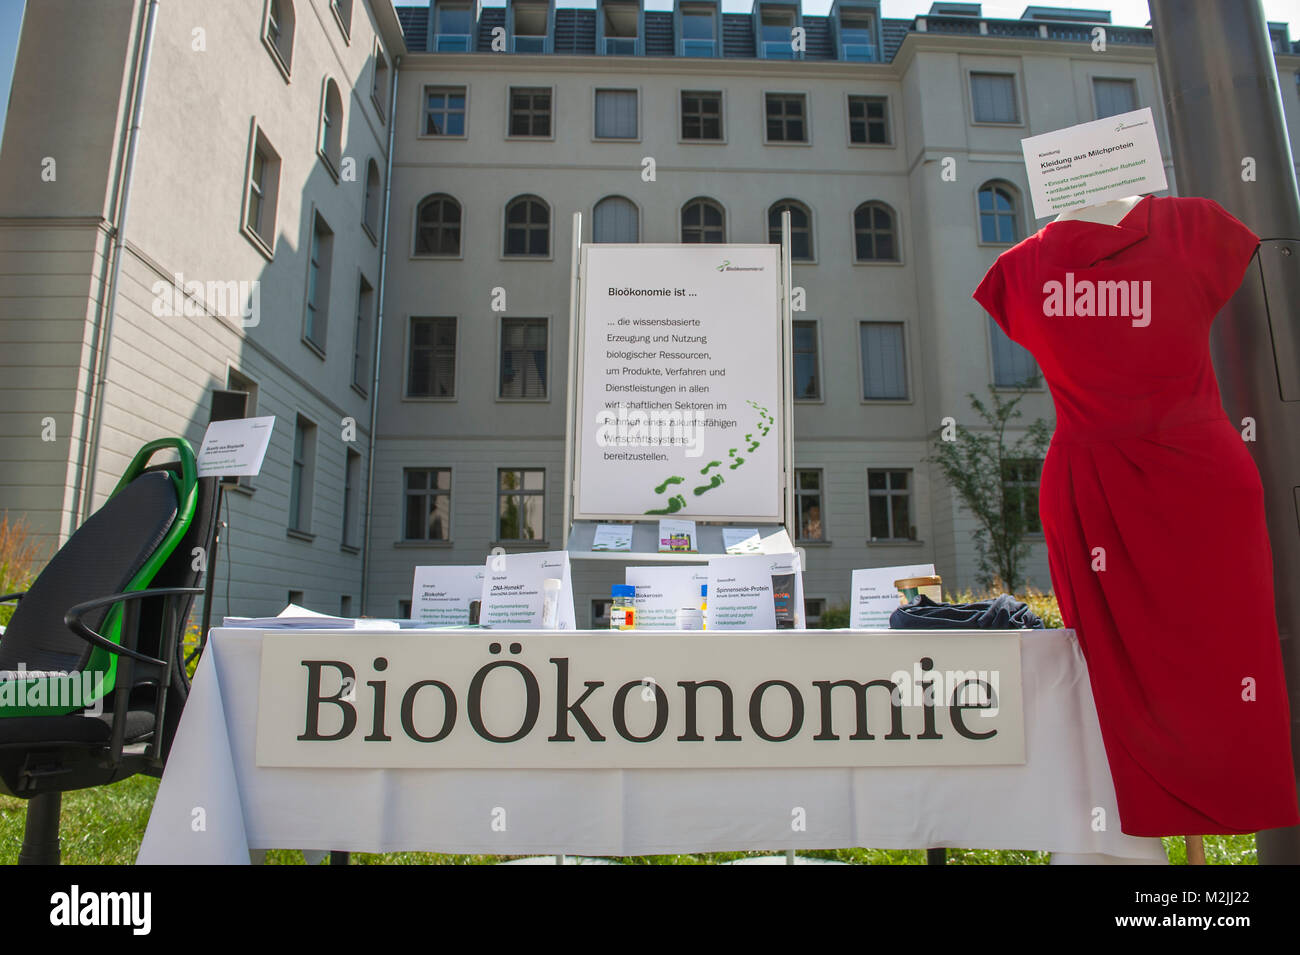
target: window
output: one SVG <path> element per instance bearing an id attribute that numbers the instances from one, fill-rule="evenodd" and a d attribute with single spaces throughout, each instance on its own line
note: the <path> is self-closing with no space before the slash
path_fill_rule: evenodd
<path id="1" fill-rule="evenodd" d="M 639 23 L 639 3 L 606 2 L 601 5 L 602 13 L 603 46 L 601 51 L 608 55 L 635 55 L 638 51 Z"/>
<path id="2" fill-rule="evenodd" d="M 796 510 L 798 518 L 797 538 L 802 541 L 823 541 L 825 537 L 822 514 L 822 489 L 823 479 L 821 469 L 798 469 L 795 474 L 796 484 L 795 488 Z"/>
<path id="3" fill-rule="evenodd" d="M 769 9 L 762 10 L 760 21 L 761 25 L 760 52 L 762 58 L 775 59 L 794 59 L 793 39 L 793 29 L 796 24 L 796 15 L 793 9 Z"/>
<path id="4" fill-rule="evenodd" d="M 812 261 L 814 257 L 811 224 L 811 216 L 807 208 L 800 203 L 789 200 L 783 200 L 770 207 L 768 215 L 769 243 L 780 244 L 782 236 L 781 221 L 781 214 L 787 210 L 791 212 L 791 256 L 793 261 Z"/>
<path id="5" fill-rule="evenodd" d="M 880 202 L 870 201 L 859 206 L 854 212 L 855 262 L 898 261 L 898 246 L 895 229 L 895 216 L 888 206 Z"/>
<path id="6" fill-rule="evenodd" d="M 509 135 L 517 137 L 551 137 L 552 95 L 550 88 L 512 88 L 510 92 L 510 114 Z"/>
<path id="7" fill-rule="evenodd" d="M 461 206 L 455 199 L 442 193 L 424 198 L 417 207 L 415 247 L 414 254 L 418 256 L 432 256 L 437 255 L 456 256 L 460 255 L 461 239 Z"/>
<path id="8" fill-rule="evenodd" d="M 389 77 L 388 61 L 378 43 L 376 43 L 373 58 L 373 78 L 371 96 L 381 120 L 385 118 L 388 109 Z"/>
<path id="9" fill-rule="evenodd" d="M 863 400 L 893 399 L 908 399 L 905 361 L 903 324 L 899 322 L 860 322 L 860 351 L 862 374 Z"/>
<path id="10" fill-rule="evenodd" d="M 911 517 L 912 497 L 910 488 L 911 470 L 886 470 L 868 469 L 868 492 L 869 532 L 871 541 L 896 540 L 915 540 L 917 536 Z"/>
<path id="11" fill-rule="evenodd" d="M 245 209 L 242 232 L 268 257 L 272 257 L 274 252 L 280 171 L 280 158 L 262 132 L 254 122 L 248 169 Z"/>
<path id="12" fill-rule="evenodd" d="M 988 319 L 992 351 L 994 382 L 995 387 L 1014 388 L 1028 386 L 1038 377 L 1039 371 L 1035 360 L 1030 352 L 1007 336 L 990 315 Z"/>
<path id="13" fill-rule="evenodd" d="M 304 338 L 321 352 L 325 352 L 329 301 L 330 297 L 330 279 L 333 241 L 333 233 L 319 213 L 313 215 L 313 227 L 310 242 L 308 276 L 306 294 Z"/>
<path id="14" fill-rule="evenodd" d="M 498 397 L 503 398 L 545 399 L 547 395 L 547 360 L 548 338 L 547 320 L 543 318 L 503 318 L 501 329 L 501 350 L 500 375 Z"/>
<path id="15" fill-rule="evenodd" d="M 513 51 L 520 53 L 547 53 L 548 25 L 548 9 L 545 3 L 524 3 L 516 2 L 511 5 L 510 9 L 513 15 Z"/>
<path id="16" fill-rule="evenodd" d="M 771 143 L 789 142 L 803 143 L 808 141 L 805 117 L 805 96 L 801 94 L 785 94 L 767 93 L 766 98 L 766 142 Z"/>
<path id="17" fill-rule="evenodd" d="M 549 207 L 539 198 L 532 195 L 514 198 L 506 207 L 505 224 L 505 243 L 504 254 L 508 256 L 539 256 L 544 257 L 549 255 Z"/>
<path id="18" fill-rule="evenodd" d="M 466 91 L 464 87 L 425 87 L 424 92 L 425 99 L 423 135 L 457 137 L 464 136 L 466 131 Z"/>
<path id="19" fill-rule="evenodd" d="M 497 539 L 501 541 L 514 540 L 542 540 L 544 527 L 543 520 L 545 472 L 541 469 L 498 469 L 498 482 Z"/>
<path id="20" fill-rule="evenodd" d="M 323 90 L 320 120 L 320 132 L 318 142 L 318 153 L 324 161 L 332 177 L 338 181 L 342 155 L 343 108 L 338 86 L 333 79 L 326 79 Z"/>
<path id="21" fill-rule="evenodd" d="M 826 602 L 824 598 L 805 598 L 804 602 L 805 614 L 805 625 L 807 629 L 821 629 L 821 618 L 825 610 Z"/>
<path id="22" fill-rule="evenodd" d="M 794 395 L 794 400 L 821 400 L 819 373 L 819 358 L 818 327 L 815 321 L 797 320 L 792 323 Z"/>
<path id="23" fill-rule="evenodd" d="M 1042 532 L 1039 514 L 1038 491 L 1042 462 L 1037 459 L 1009 459 L 1003 461 L 1003 485 L 1006 504 L 1006 515 L 1010 524 L 1017 525 L 1026 532 L 1036 534 Z"/>
<path id="24" fill-rule="evenodd" d="M 473 14 L 470 5 L 456 5 L 437 3 L 436 8 L 435 52 L 468 52 L 472 50 Z"/>
<path id="25" fill-rule="evenodd" d="M 851 144 L 886 145 L 891 143 L 886 97 L 868 96 L 851 96 L 848 98 L 850 139 Z"/>
<path id="26" fill-rule="evenodd" d="M 1014 75 L 1010 74 L 971 72 L 970 79 L 974 118 L 975 123 L 1016 124 L 1020 123 Z"/>
<path id="27" fill-rule="evenodd" d="M 404 539 L 411 541 L 450 541 L 450 526 L 451 470 L 447 468 L 430 469 L 406 469 L 404 473 L 405 483 Z"/>
<path id="28" fill-rule="evenodd" d="M 374 305 L 374 289 L 363 274 L 360 278 L 354 332 L 354 341 L 352 367 L 352 386 L 364 395 L 368 392 L 370 374 L 369 351 L 371 335 L 370 328 Z"/>
<path id="29" fill-rule="evenodd" d="M 372 240 L 376 241 L 379 228 L 380 203 L 382 190 L 378 163 L 372 158 L 368 160 L 363 205 L 363 218 L 362 223 Z"/>
<path id="30" fill-rule="evenodd" d="M 300 590 L 289 590 L 287 596 L 287 602 L 292 605 L 302 606 L 304 602 L 304 592 Z"/>
<path id="31" fill-rule="evenodd" d="M 1138 109 L 1135 80 L 1128 79 L 1093 78 L 1093 86 L 1096 118 L 1101 119 Z"/>
<path id="32" fill-rule="evenodd" d="M 597 89 L 595 93 L 595 137 L 599 139 L 634 139 L 638 137 L 637 90 L 625 90 Z"/>
<path id="33" fill-rule="evenodd" d="M 680 14 L 681 26 L 681 42 L 680 55 L 691 57 L 712 57 L 716 55 L 716 28 L 713 7 L 683 7 Z"/>
<path id="34" fill-rule="evenodd" d="M 610 625 L 610 611 L 613 601 L 609 598 L 600 598 L 591 600 L 590 630 L 609 629 Z"/>
<path id="35" fill-rule="evenodd" d="M 330 6 L 343 33 L 345 39 L 350 39 L 353 0 L 330 0 Z"/>
<path id="36" fill-rule="evenodd" d="M 406 396 L 421 398 L 447 398 L 455 396 L 455 376 L 457 325 L 454 317 L 412 317 L 410 321 L 408 370 Z"/>
<path id="37" fill-rule="evenodd" d="M 340 595 L 340 617 L 348 618 L 352 618 L 352 599 L 351 595 Z"/>
<path id="38" fill-rule="evenodd" d="M 357 550 L 359 538 L 357 498 L 361 481 L 361 454 L 349 448 L 346 452 L 342 508 L 341 547 Z"/>
<path id="39" fill-rule="evenodd" d="M 839 14 L 840 40 L 840 59 L 855 62 L 873 62 L 877 59 L 874 35 L 874 20 L 870 12 L 862 10 L 851 10 L 841 9 Z"/>
<path id="40" fill-rule="evenodd" d="M 247 397 L 245 401 L 245 417 L 257 417 L 258 385 L 251 379 L 233 368 L 229 368 L 227 373 L 226 390 L 246 393 Z M 237 478 L 237 486 L 232 483 L 225 486 L 235 486 L 248 491 L 253 490 L 252 477 L 248 475 L 242 475 Z"/>
<path id="41" fill-rule="evenodd" d="M 990 182 L 981 187 L 978 194 L 978 209 L 980 225 L 980 242 L 993 244 L 1014 244 L 1020 240 L 1017 194 L 1013 187 L 1003 183 Z"/>
<path id="42" fill-rule="evenodd" d="M 407 599 L 399 599 L 398 604 L 398 619 L 405 620 L 411 619 L 411 600 Z"/>
<path id="43" fill-rule="evenodd" d="M 299 414 L 296 419 L 293 443 L 289 504 L 289 529 L 304 534 L 310 533 L 316 447 L 316 425 Z"/>
<path id="44" fill-rule="evenodd" d="M 721 141 L 723 137 L 722 130 L 722 97 L 720 92 L 682 91 L 681 96 L 681 136 L 682 140 L 705 141 Z"/>
<path id="45" fill-rule="evenodd" d="M 267 0 L 266 15 L 263 32 L 263 43 L 287 81 L 291 72 L 295 22 L 295 13 L 292 0 Z"/>
<path id="46" fill-rule="evenodd" d="M 593 221 L 593 243 L 634 243 L 639 241 L 639 216 L 637 207 L 628 199 L 618 196 L 609 196 L 599 201 L 594 208 Z"/>
<path id="47" fill-rule="evenodd" d="M 681 243 L 721 243 L 725 241 L 725 222 L 723 209 L 711 199 L 697 198 L 687 202 L 683 207 L 681 215 Z"/>

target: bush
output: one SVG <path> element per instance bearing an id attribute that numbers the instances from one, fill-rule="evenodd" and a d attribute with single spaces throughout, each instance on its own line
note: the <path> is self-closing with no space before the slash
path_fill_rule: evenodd
<path id="1" fill-rule="evenodd" d="M 0 595 L 25 591 L 36 577 L 40 567 L 44 564 L 42 549 L 33 538 L 25 518 L 11 520 L 6 511 L 0 518 Z M 15 603 L 0 604 L 0 625 L 7 626 L 14 612 Z"/>

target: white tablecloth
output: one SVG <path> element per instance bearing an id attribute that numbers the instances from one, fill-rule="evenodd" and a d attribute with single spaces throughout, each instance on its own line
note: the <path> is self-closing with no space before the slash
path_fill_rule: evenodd
<path id="1" fill-rule="evenodd" d="M 329 849 L 365 852 L 432 851 L 448 853 L 626 855 L 738 850 L 866 847 L 890 849 L 955 848 L 1046 850 L 1063 853 L 1102 853 L 1142 862 L 1165 862 L 1160 841 L 1123 835 L 1082 654 L 1072 630 L 1025 631 L 1021 637 L 1026 763 L 1018 766 L 842 769 L 613 770 L 338 770 L 259 768 L 254 764 L 262 631 L 215 629 L 202 657 L 138 858 L 139 863 L 249 863 L 249 848 Z M 497 806 L 511 806 L 505 831 L 495 831 L 489 822 Z M 791 806 L 806 809 L 807 831 L 791 832 Z"/>

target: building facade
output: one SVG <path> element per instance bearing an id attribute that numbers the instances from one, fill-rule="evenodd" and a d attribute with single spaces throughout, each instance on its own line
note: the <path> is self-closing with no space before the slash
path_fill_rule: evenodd
<path id="1" fill-rule="evenodd" d="M 793 224 L 796 512 L 811 615 L 846 601 L 852 568 L 933 562 L 951 589 L 975 585 L 974 525 L 928 458 L 943 420 L 977 424 L 967 396 L 1015 386 L 1036 369 L 969 296 L 997 254 L 1034 230 L 1019 139 L 1147 105 L 1168 142 L 1150 30 L 1112 26 L 1105 12 L 1028 7 L 1020 20 L 984 19 L 978 4 L 940 3 L 913 20 L 884 19 L 877 0 L 836 0 L 826 16 L 805 16 L 797 4 L 756 2 L 751 14 L 724 13 L 717 3 L 679 0 L 671 11 L 615 0 L 578 10 L 530 0 L 490 8 L 449 0 L 395 8 L 379 0 L 243 0 L 233 4 L 167 3 L 158 15 L 125 228 L 116 233 L 139 37 L 150 4 L 129 0 L 82 6 L 62 1 L 28 6 L 0 168 L 0 253 L 10 288 L 4 334 L 10 458 L 0 465 L 0 501 L 56 540 L 106 494 L 134 447 L 163 432 L 201 437 L 211 388 L 233 386 L 256 393 L 256 413 L 277 415 L 276 436 L 262 474 L 229 497 L 230 563 L 222 552 L 217 592 L 238 614 L 277 611 L 290 596 L 325 611 L 377 616 L 404 613 L 415 565 L 480 563 L 488 550 L 561 549 L 572 213 L 582 212 L 582 242 L 768 242 L 787 208 Z M 186 288 L 178 274 L 205 283 L 260 281 L 260 321 L 207 305 L 200 315 L 159 315 L 154 286 Z M 574 562 L 578 624 L 597 624 L 620 565 Z M 1282 24 L 1270 25 L 1293 143 L 1300 128 L 1300 54 Z M 1028 514 L 1036 512 L 1036 464 L 1009 475 Z M 1024 398 L 1022 422 L 1053 418 L 1050 396 L 1040 387 Z M 1048 589 L 1045 547 L 1034 543 L 1028 579 Z M 48 156 L 61 158 L 56 189 L 38 179 Z M 118 235 L 122 277 L 108 293 Z M 57 440 L 42 440 L 41 421 L 54 417 Z"/>

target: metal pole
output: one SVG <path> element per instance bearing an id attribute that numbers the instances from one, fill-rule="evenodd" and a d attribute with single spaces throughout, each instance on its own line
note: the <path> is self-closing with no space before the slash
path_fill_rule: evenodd
<path id="1" fill-rule="evenodd" d="M 1300 764 L 1300 590 L 1295 583 L 1300 577 L 1300 269 L 1300 201 L 1275 64 L 1263 11 L 1258 0 L 1205 0 L 1191 5 L 1183 0 L 1150 0 L 1154 39 L 1179 194 L 1213 198 L 1263 238 L 1257 262 L 1212 327 L 1211 350 L 1225 408 L 1233 422 L 1254 419 L 1257 439 L 1247 443 L 1261 474 L 1274 564 L 1276 609 L 1292 722 L 1293 767 Z M 1256 836 L 1260 864 L 1300 864 L 1300 827 L 1263 831 Z"/>
<path id="2" fill-rule="evenodd" d="M 581 333 L 579 326 L 580 305 L 578 297 L 581 293 L 580 274 L 582 213 L 574 212 L 572 221 L 570 287 L 566 388 L 564 484 L 562 486 L 563 512 L 561 532 L 564 536 L 564 549 L 568 548 L 573 509 L 573 489 L 575 484 L 574 463 L 574 443 L 576 436 L 580 434 L 580 426 L 574 420 L 576 403 L 578 338 Z"/>
<path id="3" fill-rule="evenodd" d="M 373 489 L 377 443 L 376 435 L 381 374 L 381 355 L 385 302 L 386 274 L 388 251 L 389 220 L 391 209 L 391 187 L 397 117 L 398 79 L 402 56 L 394 59 L 389 106 L 389 131 L 385 180 L 378 297 L 371 358 L 373 367 L 370 397 L 369 446 L 366 487 L 363 509 L 362 562 L 358 614 L 366 617 L 369 594 L 369 577 L 372 529 Z"/>

